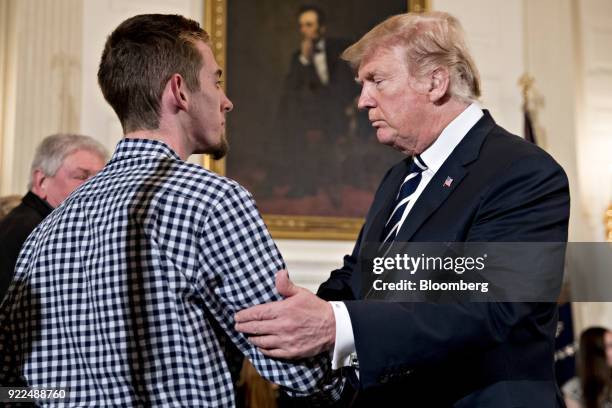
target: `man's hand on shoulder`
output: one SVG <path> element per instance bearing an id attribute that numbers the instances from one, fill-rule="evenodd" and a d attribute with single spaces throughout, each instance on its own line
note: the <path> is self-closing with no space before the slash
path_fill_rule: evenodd
<path id="1" fill-rule="evenodd" d="M 236 330 L 248 335 L 250 342 L 259 348 L 264 355 L 275 358 L 294 359 L 311 357 L 332 349 L 335 341 L 335 320 L 332 306 L 306 289 L 295 285 L 290 281 L 287 270 L 280 270 L 276 276 L 276 286 L 279 293 L 286 299 L 279 301 L 255 306 L 238 312 L 235 316 Z"/>

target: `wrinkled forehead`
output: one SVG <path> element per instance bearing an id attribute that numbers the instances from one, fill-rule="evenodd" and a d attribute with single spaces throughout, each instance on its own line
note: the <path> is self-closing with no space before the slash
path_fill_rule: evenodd
<path id="1" fill-rule="evenodd" d="M 71 172 L 76 170 L 99 171 L 104 165 L 107 160 L 107 158 L 99 152 L 93 149 L 85 148 L 77 148 L 66 155 L 62 160 L 56 172 Z"/>
<path id="2" fill-rule="evenodd" d="M 402 69 L 407 66 L 405 56 L 404 50 L 401 46 L 387 44 L 376 47 L 372 47 L 363 54 L 362 58 L 357 70 L 357 78 L 361 81 L 379 72 L 393 70 Z"/>

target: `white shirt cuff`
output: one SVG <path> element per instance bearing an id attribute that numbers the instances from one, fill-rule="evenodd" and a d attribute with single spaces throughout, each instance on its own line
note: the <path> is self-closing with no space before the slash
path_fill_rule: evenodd
<path id="1" fill-rule="evenodd" d="M 357 353 L 356 352 L 354 337 L 350 316 L 344 302 L 334 301 L 330 302 L 334 314 L 336 327 L 335 342 L 332 358 L 332 369 L 334 370 L 351 365 L 351 354 Z"/>
<path id="2" fill-rule="evenodd" d="M 299 56 L 299 60 L 302 65 L 307 66 L 305 65 L 310 65 L 311 61 L 304 56 L 305 55 L 300 54 Z"/>

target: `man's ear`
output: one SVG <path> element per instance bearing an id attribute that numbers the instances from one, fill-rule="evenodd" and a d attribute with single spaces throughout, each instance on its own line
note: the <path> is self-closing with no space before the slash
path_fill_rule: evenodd
<path id="1" fill-rule="evenodd" d="M 429 96 L 429 100 L 434 103 L 440 101 L 447 93 L 450 83 L 450 77 L 448 69 L 444 67 L 439 67 L 432 71 L 429 78 L 430 80 L 430 86 L 428 94 Z"/>
<path id="2" fill-rule="evenodd" d="M 31 191 L 45 201 L 47 197 L 47 193 L 44 187 L 45 182 L 47 177 L 40 169 L 36 169 L 33 173 L 32 180 L 32 184 Z"/>
<path id="3" fill-rule="evenodd" d="M 169 80 L 170 100 L 177 110 L 181 110 L 186 111 L 188 107 L 189 101 L 189 93 L 186 84 L 184 80 L 180 74 L 173 74 Z"/>

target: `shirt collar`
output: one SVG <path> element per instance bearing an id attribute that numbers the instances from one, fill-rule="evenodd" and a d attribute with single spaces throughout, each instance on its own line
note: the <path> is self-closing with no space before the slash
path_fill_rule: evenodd
<path id="1" fill-rule="evenodd" d="M 325 40 L 326 39 L 322 38 L 315 44 L 315 49 L 320 52 L 324 52 L 325 50 Z"/>
<path id="2" fill-rule="evenodd" d="M 455 148 L 466 135 L 469 131 L 480 119 L 483 115 L 482 109 L 478 103 L 475 102 L 470 105 L 452 121 L 447 126 L 433 144 L 426 149 L 420 156 L 428 167 L 428 171 L 433 171 L 435 174 Z"/>
<path id="3" fill-rule="evenodd" d="M 169 157 L 177 160 L 181 160 L 179 156 L 165 143 L 157 140 L 147 139 L 123 138 L 117 145 L 110 162 L 121 159 L 132 157 L 142 157 L 146 156 L 153 157 Z"/>

